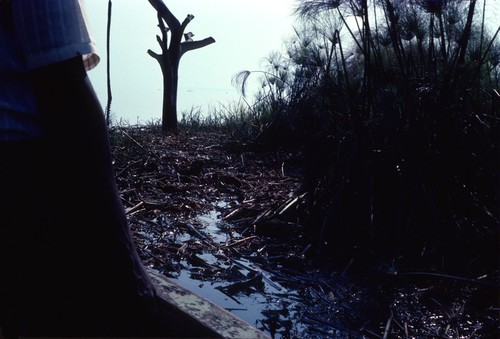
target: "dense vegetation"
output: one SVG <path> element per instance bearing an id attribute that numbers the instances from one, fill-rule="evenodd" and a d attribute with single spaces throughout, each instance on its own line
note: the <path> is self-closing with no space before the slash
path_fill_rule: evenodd
<path id="1" fill-rule="evenodd" d="M 291 146 L 306 144 L 307 167 L 304 188 L 309 194 L 307 209 L 302 216 L 302 221 L 316 240 L 317 252 L 324 256 L 331 256 L 375 253 L 387 261 L 399 258 L 397 263 L 411 267 L 424 267 L 450 272 L 486 272 L 497 268 L 500 194 L 499 159 L 500 85 L 500 48 L 497 31 L 491 32 L 485 28 L 483 4 L 475 1 L 413 0 L 401 1 L 333 0 L 298 1 L 296 12 L 300 20 L 294 37 L 287 42 L 287 53 L 273 53 L 268 60 L 268 69 L 254 75 L 262 77 L 262 85 L 255 104 L 246 110 L 239 108 L 240 130 L 258 132 L 260 142 L 269 145 Z M 244 92 L 247 80 L 255 72 L 241 72 L 234 79 Z"/>

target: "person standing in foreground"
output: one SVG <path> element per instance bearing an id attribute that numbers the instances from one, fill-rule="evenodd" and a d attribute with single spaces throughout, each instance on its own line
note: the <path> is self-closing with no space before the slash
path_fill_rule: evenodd
<path id="1" fill-rule="evenodd" d="M 104 113 L 85 72 L 100 62 L 87 26 L 83 0 L 0 0 L 0 299 L 0 327 L 5 337 L 32 336 L 167 336 L 166 325 L 155 316 L 155 291 L 135 249 L 116 185 Z"/>

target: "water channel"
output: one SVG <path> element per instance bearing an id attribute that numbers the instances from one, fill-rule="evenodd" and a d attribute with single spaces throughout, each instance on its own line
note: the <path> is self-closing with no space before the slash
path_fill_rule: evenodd
<path id="1" fill-rule="evenodd" d="M 346 307 L 340 307 L 334 299 L 342 294 L 350 293 L 340 280 L 333 276 L 323 276 L 320 272 L 304 273 L 290 271 L 290 274 L 265 271 L 259 263 L 247 257 L 232 258 L 228 262 L 227 257 L 218 256 L 217 253 L 204 252 L 197 255 L 206 265 L 222 268 L 242 278 L 235 281 L 219 279 L 215 276 L 209 277 L 207 273 L 197 274 L 198 268 L 187 260 L 179 263 L 183 268 L 175 275 L 169 276 L 171 280 L 227 310 L 274 338 L 344 338 L 349 331 L 343 324 L 332 322 L 332 316 L 346 314 Z M 228 239 L 227 223 L 223 220 L 221 210 L 229 206 L 224 202 L 218 202 L 211 211 L 197 217 L 197 221 L 202 225 L 199 229 L 216 244 L 226 244 Z M 241 236 L 232 230 L 232 237 Z"/>

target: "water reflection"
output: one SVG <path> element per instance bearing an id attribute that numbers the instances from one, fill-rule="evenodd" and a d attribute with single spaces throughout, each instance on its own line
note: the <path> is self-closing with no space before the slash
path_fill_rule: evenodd
<path id="1" fill-rule="evenodd" d="M 302 284 L 285 287 L 269 272 L 262 268 L 250 258 L 238 257 L 233 257 L 228 260 L 227 256 L 204 252 L 196 255 L 205 263 L 199 266 L 217 266 L 225 271 L 220 274 L 213 269 L 213 274 L 208 275 L 205 269 L 202 274 L 198 268 L 194 267 L 192 262 L 185 261 L 182 266 L 185 267 L 171 280 L 218 305 L 270 335 L 274 338 L 297 338 L 302 337 L 307 333 L 308 338 L 324 338 L 330 332 L 328 328 L 320 324 L 302 319 L 306 309 L 311 306 L 303 303 Z M 228 203 L 223 201 L 216 204 L 214 209 L 205 214 L 196 217 L 197 222 L 201 223 L 204 234 L 216 243 L 223 245 L 229 243 L 231 239 L 241 237 L 231 226 L 222 219 L 222 215 L 219 209 L 227 207 Z"/>

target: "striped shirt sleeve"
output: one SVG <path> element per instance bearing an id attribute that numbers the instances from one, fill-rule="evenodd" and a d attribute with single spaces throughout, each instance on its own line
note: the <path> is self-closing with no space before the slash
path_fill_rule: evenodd
<path id="1" fill-rule="evenodd" d="M 24 52 L 26 65 L 31 69 L 45 66 L 62 61 L 81 55 L 88 71 L 97 65 L 99 58 L 94 41 L 91 37 L 85 7 L 84 0 L 13 0 L 12 3 L 15 23 L 18 34 L 19 42 Z"/>

